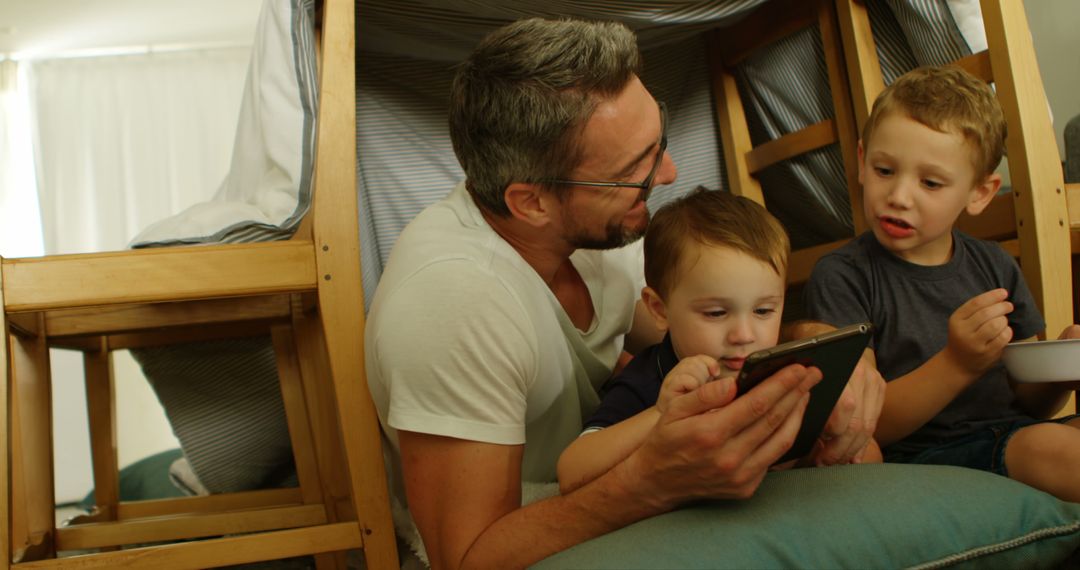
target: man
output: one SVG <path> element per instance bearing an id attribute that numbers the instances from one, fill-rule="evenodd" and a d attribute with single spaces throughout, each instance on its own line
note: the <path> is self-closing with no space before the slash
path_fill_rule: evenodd
<path id="1" fill-rule="evenodd" d="M 450 128 L 455 150 L 468 178 L 445 199 L 422 212 L 399 237 L 373 300 L 365 343 L 369 383 L 389 445 L 392 494 L 409 509 L 433 568 L 522 567 L 583 541 L 699 498 L 747 498 L 757 489 L 769 466 L 787 450 L 797 433 L 810 388 L 820 379 L 819 371 L 791 365 L 737 400 L 730 382 L 712 382 L 674 401 L 643 444 L 607 473 L 571 493 L 522 506 L 522 482 L 554 482 L 557 456 L 580 431 L 582 420 L 598 403 L 597 390 L 610 375 L 624 348 L 631 352 L 659 341 L 659 332 L 635 306 L 643 283 L 640 241 L 650 219 L 645 200 L 654 185 L 673 183 L 677 171 L 666 149 L 666 112 L 638 80 L 640 58 L 633 33 L 619 24 L 532 20 L 516 22 L 489 35 L 457 71 L 450 102 Z M 849 462 L 869 440 L 880 408 L 883 383 L 873 370 L 857 377 L 830 425 L 826 462 Z"/>

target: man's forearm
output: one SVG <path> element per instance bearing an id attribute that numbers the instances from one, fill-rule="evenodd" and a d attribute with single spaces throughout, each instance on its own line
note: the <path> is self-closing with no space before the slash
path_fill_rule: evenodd
<path id="1" fill-rule="evenodd" d="M 561 495 L 530 504 L 503 516 L 484 531 L 470 547 L 462 562 L 461 568 L 522 568 L 576 545 L 641 520 L 670 510 L 674 505 L 661 504 L 644 492 L 641 483 L 631 475 L 624 462 L 593 481 L 566 495 Z"/>

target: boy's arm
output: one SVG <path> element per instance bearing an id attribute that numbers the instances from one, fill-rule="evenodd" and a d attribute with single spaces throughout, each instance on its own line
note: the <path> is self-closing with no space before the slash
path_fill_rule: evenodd
<path id="1" fill-rule="evenodd" d="M 910 435 L 932 419 L 1001 358 L 1004 347 L 1011 339 L 1012 332 L 1006 316 L 1014 308 L 1007 300 L 1008 291 L 1002 289 L 995 289 L 972 298 L 959 307 L 950 317 L 948 325 L 948 341 L 946 347 L 917 368 L 905 375 L 887 382 L 885 401 L 875 437 L 883 447 Z"/>
<path id="2" fill-rule="evenodd" d="M 639 447 L 675 398 L 693 391 L 715 378 L 720 371 L 719 362 L 703 354 L 682 359 L 662 380 L 655 404 L 629 417 L 599 430 L 582 435 L 572 442 L 562 453 L 557 464 L 557 471 L 561 492 L 565 494 L 595 479 L 625 459 Z M 600 406 L 610 405 L 614 409 L 622 408 L 623 413 L 630 413 L 625 407 L 627 401 L 640 403 L 640 399 L 619 397 L 631 392 L 624 377 L 622 382 L 617 381 Z M 732 377 L 717 380 L 723 391 L 730 391 L 734 381 Z M 650 377 L 645 381 L 654 382 L 661 380 Z"/>
<path id="3" fill-rule="evenodd" d="M 659 411 L 653 406 L 627 419 L 602 429 L 581 435 L 565 449 L 558 460 L 557 471 L 561 494 L 566 494 L 597 478 L 630 455 L 644 440 L 655 425 L 660 415 Z"/>

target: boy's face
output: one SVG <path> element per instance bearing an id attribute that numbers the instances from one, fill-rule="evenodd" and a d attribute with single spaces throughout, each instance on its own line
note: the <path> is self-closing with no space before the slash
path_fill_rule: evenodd
<path id="1" fill-rule="evenodd" d="M 867 146 L 859 145 L 859 180 L 864 190 L 864 212 L 868 223 L 878 241 L 887 249 L 899 257 L 920 265 L 939 265 L 949 261 L 952 253 L 952 228 L 959 215 L 966 210 L 973 215 L 980 213 L 994 196 L 1000 184 L 1000 177 L 995 174 L 981 180 L 975 171 L 972 145 L 957 132 L 938 132 L 901 113 L 894 113 L 882 118 Z"/>
<path id="2" fill-rule="evenodd" d="M 684 254 L 686 267 L 682 268 L 665 302 L 648 287 L 643 294 L 647 306 L 661 327 L 669 331 L 678 358 L 703 354 L 716 358 L 723 368 L 721 376 L 735 375 L 741 368 L 745 357 L 756 350 L 773 346 L 777 343 L 783 306 L 785 285 L 784 279 L 769 265 L 744 253 L 725 247 L 694 244 Z"/>

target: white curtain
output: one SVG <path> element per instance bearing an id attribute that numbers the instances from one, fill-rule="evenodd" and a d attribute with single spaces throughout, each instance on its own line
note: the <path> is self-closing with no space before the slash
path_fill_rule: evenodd
<path id="1" fill-rule="evenodd" d="M 22 82 L 19 71 L 19 64 L 11 60 L 2 60 L 0 64 L 0 256 L 11 257 L 21 257 L 41 255 L 42 251 L 41 225 L 34 176 L 25 90 L 19 88 Z"/>
<path id="2" fill-rule="evenodd" d="M 250 48 L 223 49 L 34 61 L 29 72 L 35 128 L 38 182 L 46 253 L 70 253 L 122 249 L 141 228 L 212 196 L 228 170 Z"/>
<path id="3" fill-rule="evenodd" d="M 250 47 L 102 57 L 26 61 L 38 191 L 45 254 L 123 250 L 131 238 L 144 227 L 212 196 L 228 171 L 250 53 Z M 56 496 L 59 503 L 80 500 L 92 486 L 81 358 L 72 351 L 52 351 L 56 485 Z M 121 466 L 178 445 L 158 403 L 134 360 L 125 352 L 114 353 Z M 30 140 L 23 140 L 20 148 L 30 149 Z"/>

